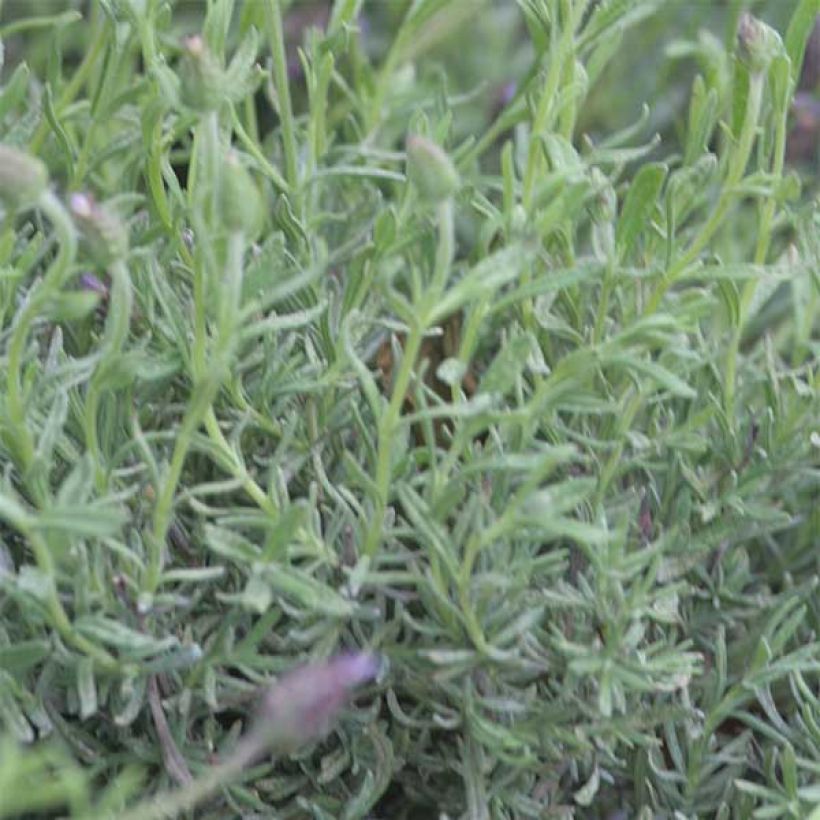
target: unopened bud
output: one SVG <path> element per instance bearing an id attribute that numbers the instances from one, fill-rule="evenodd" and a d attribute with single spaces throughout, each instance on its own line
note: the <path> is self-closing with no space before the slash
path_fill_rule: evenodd
<path id="1" fill-rule="evenodd" d="M 439 202 L 451 196 L 457 189 L 460 183 L 458 172 L 447 154 L 437 145 L 430 140 L 420 135 L 412 135 L 407 138 L 406 148 L 407 152 L 407 175 L 424 198 L 434 202 Z"/>
<path id="2" fill-rule="evenodd" d="M 89 272 L 80 273 L 79 282 L 81 290 L 90 293 L 96 294 L 99 298 L 101 303 L 107 302 L 109 295 L 109 287 L 95 275 Z"/>
<path id="3" fill-rule="evenodd" d="M 257 235 L 261 226 L 262 204 L 258 190 L 250 175 L 235 153 L 229 152 L 225 159 L 222 176 L 221 199 L 221 216 L 223 223 L 230 231 L 242 231 L 247 237 L 252 239 Z"/>
<path id="4" fill-rule="evenodd" d="M 97 203 L 90 195 L 79 193 L 71 196 L 70 203 L 71 212 L 80 231 L 90 256 L 101 267 L 106 267 L 115 261 L 123 259 L 127 254 L 129 245 L 127 230 L 118 216 L 111 208 Z"/>
<path id="5" fill-rule="evenodd" d="M 766 71 L 773 60 L 779 55 L 783 53 L 783 43 L 777 32 L 772 28 L 748 13 L 744 13 L 740 18 L 737 37 L 739 54 L 746 63 L 751 71 L 761 73 Z"/>
<path id="6" fill-rule="evenodd" d="M 200 112 L 214 111 L 218 108 L 224 93 L 224 74 L 216 59 L 203 39 L 198 35 L 187 38 L 183 44 L 183 55 L 179 68 L 182 101 L 189 107 Z"/>
<path id="7" fill-rule="evenodd" d="M 258 723 L 252 731 L 261 744 L 279 754 L 291 752 L 299 747 L 322 738 L 331 728 L 353 689 L 377 676 L 381 665 L 378 657 L 368 653 L 347 653 L 323 662 L 311 663 L 290 672 L 273 685 L 264 697 L 258 717 Z"/>
<path id="8" fill-rule="evenodd" d="M 529 222 L 526 209 L 519 203 L 517 203 L 512 207 L 510 231 L 515 235 L 523 235 L 527 229 L 528 224 Z"/>
<path id="9" fill-rule="evenodd" d="M 0 144 L 0 200 L 11 210 L 17 210 L 32 205 L 45 190 L 48 184 L 48 172 L 45 165 L 38 159 L 13 147 Z"/>

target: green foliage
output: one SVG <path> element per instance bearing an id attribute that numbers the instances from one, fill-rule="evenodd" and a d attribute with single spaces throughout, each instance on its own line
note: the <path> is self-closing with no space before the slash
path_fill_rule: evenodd
<path id="1" fill-rule="evenodd" d="M 259 692 L 295 665 L 357 647 L 382 654 L 389 664 L 327 735 L 285 758 L 220 772 L 226 786 L 202 804 L 202 817 L 637 817 L 804 818 L 820 803 L 819 376 L 820 236 L 817 169 L 786 162 L 789 114 L 818 0 L 676 4 L 645 0 L 336 0 L 331 4 L 274 0 L 98 0 L 85 15 L 44 2 L 4 5 L 0 131 L 0 395 L 0 816 L 139 816 L 145 798 L 207 779 L 255 725 Z"/>

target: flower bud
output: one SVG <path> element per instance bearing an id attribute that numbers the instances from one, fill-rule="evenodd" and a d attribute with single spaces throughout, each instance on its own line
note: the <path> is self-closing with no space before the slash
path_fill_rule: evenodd
<path id="1" fill-rule="evenodd" d="M 253 239 L 258 233 L 261 226 L 262 202 L 257 188 L 248 172 L 234 152 L 228 152 L 223 167 L 220 203 L 222 223 L 231 231 L 241 231 L 249 238 Z"/>
<path id="2" fill-rule="evenodd" d="M 32 205 L 46 189 L 48 182 L 48 172 L 45 165 L 38 159 L 13 147 L 0 144 L 0 200 L 11 210 L 17 210 Z"/>
<path id="3" fill-rule="evenodd" d="M 406 147 L 407 153 L 407 175 L 425 199 L 435 202 L 439 202 L 451 196 L 457 189 L 460 183 L 458 172 L 447 154 L 437 145 L 425 137 L 418 135 L 410 135 L 407 139 Z"/>
<path id="4" fill-rule="evenodd" d="M 777 32 L 772 28 L 748 13 L 744 13 L 740 18 L 737 37 L 738 41 L 738 52 L 751 71 L 761 73 L 766 71 L 771 63 L 778 55 L 783 53 L 783 43 Z"/>
<path id="5" fill-rule="evenodd" d="M 513 235 L 520 236 L 526 232 L 529 222 L 526 209 L 520 203 L 516 203 L 512 209 L 510 223 L 510 229 Z"/>
<path id="6" fill-rule="evenodd" d="M 224 94 L 224 74 L 217 61 L 205 42 L 200 36 L 193 36 L 186 39 L 183 44 L 183 55 L 179 68 L 179 74 L 181 85 L 181 98 L 186 105 L 195 110 L 204 113 L 218 108 Z"/>
<path id="7" fill-rule="evenodd" d="M 81 233 L 85 244 L 92 259 L 101 267 L 105 268 L 115 261 L 123 259 L 127 254 L 129 245 L 127 230 L 118 216 L 112 209 L 97 204 L 90 195 L 78 193 L 71 196 L 70 203 L 70 210 Z"/>
<path id="8" fill-rule="evenodd" d="M 354 688 L 377 677 L 380 667 L 379 657 L 368 653 L 346 653 L 326 661 L 308 664 L 288 673 L 269 689 L 262 702 L 257 725 L 251 730 L 260 743 L 278 754 L 287 754 L 301 746 L 320 739 L 329 731 Z"/>

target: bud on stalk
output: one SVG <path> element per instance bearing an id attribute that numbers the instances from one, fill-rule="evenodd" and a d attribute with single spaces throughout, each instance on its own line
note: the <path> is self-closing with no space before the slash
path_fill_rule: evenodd
<path id="1" fill-rule="evenodd" d="M 159 795 L 122 815 L 120 820 L 157 820 L 173 817 L 191 809 L 228 783 L 267 751 L 277 756 L 290 754 L 301 746 L 319 739 L 330 729 L 354 688 L 378 676 L 381 664 L 379 657 L 373 654 L 357 652 L 342 654 L 328 660 L 307 664 L 285 675 L 266 692 L 255 723 L 225 761 L 204 771 L 198 778 L 175 792 Z"/>
<path id="2" fill-rule="evenodd" d="M 276 754 L 287 754 L 306 744 L 320 739 L 329 731 L 354 688 L 378 676 L 380 664 L 378 657 L 367 653 L 346 653 L 326 661 L 309 664 L 296 669 L 286 675 L 270 688 L 263 698 L 257 717 L 257 724 L 251 731 L 253 737 Z"/>
<path id="3" fill-rule="evenodd" d="M 257 235 L 261 226 L 262 206 L 261 199 L 257 188 L 248 172 L 234 152 L 229 152 L 224 160 L 221 190 L 221 218 L 223 223 L 229 230 L 242 232 L 247 238 L 252 239 Z"/>
<path id="4" fill-rule="evenodd" d="M 424 198 L 436 203 L 447 199 L 458 189 L 460 182 L 458 172 L 448 155 L 437 145 L 430 140 L 420 135 L 412 135 L 407 138 L 406 146 L 407 154 L 407 175 Z"/>
<path id="5" fill-rule="evenodd" d="M 738 41 L 738 53 L 752 72 L 764 73 L 775 58 L 783 52 L 783 43 L 777 32 L 772 28 L 748 13 L 744 13 L 740 18 L 737 37 Z"/>
<path id="6" fill-rule="evenodd" d="M 31 206 L 47 188 L 49 179 L 46 167 L 40 160 L 11 146 L 0 144 L 0 200 L 10 210 L 14 211 Z"/>
<path id="7" fill-rule="evenodd" d="M 183 44 L 183 55 L 179 69 L 182 99 L 187 106 L 202 113 L 216 110 L 220 104 L 225 91 L 224 82 L 224 74 L 217 60 L 201 36 L 188 37 Z"/>
<path id="8" fill-rule="evenodd" d="M 114 262 L 124 259 L 127 254 L 129 245 L 127 230 L 114 210 L 97 203 L 90 195 L 78 193 L 70 197 L 70 210 L 91 256 L 99 266 L 105 268 Z"/>

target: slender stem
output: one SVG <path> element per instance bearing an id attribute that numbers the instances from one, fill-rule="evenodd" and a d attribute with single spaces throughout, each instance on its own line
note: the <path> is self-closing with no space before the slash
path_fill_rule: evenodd
<path id="1" fill-rule="evenodd" d="M 107 318 L 103 338 L 101 342 L 101 357 L 96 371 L 89 385 L 86 397 L 84 417 L 84 429 L 87 448 L 94 458 L 94 464 L 100 465 L 100 454 L 97 417 L 100 397 L 109 365 L 115 360 L 122 348 L 128 334 L 133 298 L 129 272 L 122 260 L 118 260 L 111 265 L 110 272 L 112 284 Z"/>
<path id="2" fill-rule="evenodd" d="M 243 107 L 246 129 L 250 134 L 249 140 L 255 144 L 261 143 L 254 100 L 252 96 L 249 96 L 244 99 Z"/>
<path id="3" fill-rule="evenodd" d="M 458 164 L 459 168 L 468 168 L 475 162 L 491 147 L 495 144 L 504 132 L 508 131 L 516 123 L 512 120 L 509 107 L 501 113 L 477 139 L 475 143 L 459 158 Z M 525 118 L 522 113 L 515 121 Z"/>
<path id="4" fill-rule="evenodd" d="M 769 196 L 763 204 L 755 254 L 755 264 L 761 264 L 765 263 L 771 239 L 773 221 L 776 209 L 776 200 Z M 772 175 L 777 181 L 782 177 L 785 159 L 787 136 L 788 107 L 784 106 L 777 119 L 775 134 L 774 154 L 772 168 Z M 750 280 L 749 284 L 753 284 L 754 280 Z"/>
<path id="5" fill-rule="evenodd" d="M 522 203 L 528 212 L 531 206 L 542 154 L 542 146 L 539 137 L 547 130 L 555 112 L 555 103 L 568 59 L 572 51 L 575 29 L 575 19 L 571 12 L 570 3 L 565 0 L 561 0 L 563 29 L 559 38 L 555 37 L 555 25 L 551 30 L 552 43 L 546 81 L 543 91 L 540 97 L 532 125 L 522 189 Z"/>
<path id="6" fill-rule="evenodd" d="M 55 106 L 58 115 L 72 102 L 87 81 L 94 66 L 101 53 L 109 41 L 107 24 L 104 18 L 98 26 L 96 34 L 80 65 L 72 74 L 72 78 L 61 94 Z M 35 132 L 30 144 L 30 150 L 32 154 L 38 154 L 49 131 L 49 122 L 44 118 Z"/>
<path id="7" fill-rule="evenodd" d="M 366 113 L 365 132 L 371 136 L 377 127 L 384 108 L 383 104 L 389 85 L 399 61 L 408 31 L 408 17 L 410 13 L 409 6 L 408 11 L 397 32 L 379 71 Z"/>
<path id="8" fill-rule="evenodd" d="M 206 367 L 207 326 L 206 305 L 205 261 L 202 252 L 195 254 L 193 270 L 194 331 L 194 336 L 191 355 L 192 371 L 194 379 L 199 379 L 205 371 Z"/>
<path id="9" fill-rule="evenodd" d="M 273 62 L 274 83 L 277 91 L 285 160 L 285 176 L 291 191 L 296 194 L 299 184 L 298 173 L 297 148 L 294 119 L 289 85 L 281 8 L 281 0 L 265 0 L 266 19 Z"/>
<path id="10" fill-rule="evenodd" d="M 216 229 L 216 202 L 220 184 L 219 123 L 217 112 L 207 112 L 199 123 L 195 133 L 191 165 L 192 172 L 189 178 L 189 202 L 193 211 L 195 234 L 198 238 L 193 266 L 194 338 L 192 349 L 192 369 L 195 382 L 204 376 L 206 368 L 208 284 L 214 278 L 208 275 L 213 266 L 213 256 L 209 238 Z"/>
<path id="11" fill-rule="evenodd" d="M 381 539 L 384 519 L 387 506 L 390 482 L 393 441 L 401 414 L 401 407 L 405 399 L 423 337 L 424 329 L 421 323 L 416 322 L 410 330 L 404 348 L 400 367 L 393 388 L 391 399 L 378 424 L 378 448 L 375 483 L 377 491 L 377 501 L 365 540 L 363 551 L 366 558 L 372 557 L 377 550 Z"/>
<path id="12" fill-rule="evenodd" d="M 241 305 L 242 269 L 242 259 L 246 242 L 243 233 L 235 230 L 228 238 L 228 247 L 221 305 L 218 355 L 226 357 L 231 354 L 236 335 L 236 327 Z M 220 447 L 229 463 L 235 478 L 239 479 L 247 493 L 262 510 L 273 517 L 278 516 L 278 510 L 275 504 L 249 474 L 222 433 L 213 407 L 209 407 L 204 418 L 205 428 L 210 438 Z"/>
<path id="13" fill-rule="evenodd" d="M 273 518 L 278 517 L 278 509 L 276 505 L 263 489 L 248 473 L 244 465 L 240 462 L 233 449 L 225 438 L 220 428 L 212 406 L 206 413 L 204 422 L 207 433 L 213 442 L 218 445 L 230 463 L 235 478 L 241 481 L 243 488 L 251 499 L 267 514 Z"/>
<path id="14" fill-rule="evenodd" d="M 197 325 L 203 335 L 195 344 L 200 343 L 202 362 L 194 367 L 194 389 L 180 427 L 170 462 L 154 512 L 152 531 L 148 543 L 149 553 L 144 588 L 152 594 L 159 584 L 162 570 L 163 550 L 172 517 L 173 502 L 187 455 L 195 433 L 201 424 L 209 420 L 208 433 L 222 442 L 227 453 L 232 453 L 219 430 L 212 408 L 212 404 L 223 381 L 231 356 L 241 293 L 242 269 L 242 258 L 245 242 L 242 232 L 233 232 L 229 237 L 225 271 L 222 278 L 221 311 L 217 321 L 219 329 L 213 359 L 206 368 L 205 357 L 205 319 L 204 286 L 195 289 L 196 311 L 201 320 Z M 201 280 L 205 271 L 198 271 L 197 278 Z M 253 485 L 263 495 L 261 489 Z"/>
<path id="15" fill-rule="evenodd" d="M 377 491 L 377 502 L 365 539 L 363 552 L 366 559 L 371 558 L 377 550 L 382 534 L 383 521 L 387 506 L 390 484 L 393 441 L 400 422 L 402 406 L 406 398 L 427 325 L 428 319 L 447 283 L 455 248 L 452 201 L 448 199 L 438 205 L 438 242 L 433 273 L 429 289 L 421 298 L 419 308 L 420 317 L 413 323 L 408 334 L 389 403 L 379 421 L 375 484 Z"/>
<path id="16" fill-rule="evenodd" d="M 109 271 L 112 284 L 107 318 L 102 343 L 103 355 L 107 358 L 121 350 L 128 336 L 130 325 L 130 320 L 133 304 L 133 294 L 129 271 L 123 260 L 116 260 L 111 266 Z"/>
<path id="17" fill-rule="evenodd" d="M 21 471 L 27 473 L 34 459 L 33 439 L 26 423 L 21 381 L 22 360 L 28 334 L 32 324 L 49 298 L 60 289 L 76 256 L 77 248 L 76 232 L 70 217 L 58 199 L 49 191 L 39 198 L 38 205 L 51 222 L 59 243 L 59 250 L 54 260 L 19 316 L 11 336 L 7 363 L 6 408 L 13 434 L 15 456 Z M 38 568 L 49 579 L 47 609 L 53 626 L 64 641 L 93 659 L 104 669 L 118 669 L 118 663 L 114 657 L 75 631 L 59 597 L 56 585 L 56 570 L 48 543 L 36 529 L 27 526 L 24 533 L 31 547 Z M 39 507 L 47 502 L 46 493 L 31 480 L 26 479 Z"/>
<path id="18" fill-rule="evenodd" d="M 213 229 L 217 222 L 216 215 L 218 211 L 217 201 L 220 194 L 221 179 L 220 166 L 222 158 L 222 151 L 220 133 L 219 116 L 216 111 L 209 111 L 204 116 L 201 122 L 202 145 L 198 157 L 200 169 L 200 176 L 196 182 L 196 192 L 197 205 L 205 219 L 208 226 Z"/>
<path id="19" fill-rule="evenodd" d="M 757 288 L 757 280 L 753 278 L 744 284 L 740 295 L 737 324 L 733 329 L 727 352 L 724 379 L 725 408 L 730 424 L 734 422 L 735 410 L 737 362 L 742 336 L 750 306 Z M 775 197 L 768 197 L 762 206 L 758 235 L 754 259 L 755 264 L 760 265 L 765 263 L 771 239 L 772 227 L 776 206 Z M 782 177 L 785 155 L 788 110 L 785 105 L 777 121 L 776 126 L 772 176 L 778 180 Z"/>
<path id="20" fill-rule="evenodd" d="M 137 14 L 137 28 L 142 49 L 143 59 L 145 66 L 152 70 L 158 60 L 155 34 L 156 30 L 155 15 L 158 4 L 154 2 L 150 2 L 146 4 L 147 14 Z"/>
<path id="21" fill-rule="evenodd" d="M 645 310 L 646 314 L 654 313 L 668 289 L 698 256 L 707 245 L 722 224 L 736 194 L 735 188 L 741 182 L 750 157 L 756 133 L 764 86 L 765 74 L 753 73 L 750 77 L 749 91 L 744 119 L 736 149 L 732 156 L 720 196 L 714 212 L 695 238 L 689 248 L 669 269 L 650 297 Z"/>
<path id="22" fill-rule="evenodd" d="M 146 151 L 146 168 L 148 189 L 156 211 L 167 233 L 173 233 L 174 221 L 163 179 L 162 170 L 163 157 L 162 152 L 162 120 L 158 119 L 149 137 L 143 141 Z"/>
<path id="23" fill-rule="evenodd" d="M 283 193 L 288 193 L 290 189 L 287 182 L 277 169 L 268 161 L 258 146 L 259 140 L 248 134 L 243 126 L 235 109 L 232 109 L 232 123 L 234 131 L 245 149 L 257 162 L 261 170 L 271 181 L 278 190 Z"/>
<path id="24" fill-rule="evenodd" d="M 25 420 L 25 412 L 21 381 L 22 359 L 29 328 L 40 309 L 43 301 L 40 290 L 32 294 L 20 314 L 9 343 L 6 386 L 6 408 L 9 426 L 14 431 L 9 443 L 23 472 L 28 470 L 34 458 L 34 446 L 32 437 Z"/>
<path id="25" fill-rule="evenodd" d="M 443 292 L 447 284 L 455 251 L 455 237 L 453 207 L 452 199 L 448 198 L 439 204 L 437 209 L 438 227 L 438 242 L 436 251 L 432 281 L 432 291 L 438 294 Z"/>
<path id="26" fill-rule="evenodd" d="M 234 340 L 236 327 L 239 316 L 242 282 L 242 262 L 246 243 L 242 231 L 232 231 L 228 238 L 225 271 L 221 281 L 218 329 L 220 354 L 229 352 Z"/>
<path id="27" fill-rule="evenodd" d="M 76 233 L 70 217 L 58 199 L 49 191 L 40 196 L 38 203 L 40 208 L 52 222 L 59 244 L 58 253 L 42 280 L 33 290 L 18 317 L 11 335 L 8 351 L 6 387 L 6 404 L 10 425 L 14 431 L 13 448 L 19 464 L 24 472 L 28 470 L 34 458 L 34 447 L 31 433 L 26 423 L 22 383 L 22 373 L 23 357 L 29 332 L 33 323 L 49 298 L 59 289 L 76 255 L 77 247 Z"/>
<path id="28" fill-rule="evenodd" d="M 593 343 L 596 345 L 602 341 L 605 323 L 608 315 L 609 301 L 612 290 L 612 286 L 614 278 L 614 260 L 610 258 L 604 271 L 601 292 L 599 300 L 593 332 Z"/>
<path id="29" fill-rule="evenodd" d="M 86 448 L 96 467 L 98 474 L 98 485 L 103 481 L 100 463 L 100 450 L 97 421 L 101 392 L 92 379 L 88 387 L 84 404 L 83 427 Z"/>
<path id="30" fill-rule="evenodd" d="M 180 785 L 184 786 L 191 783 L 193 779 L 185 759 L 179 750 L 171 732 L 161 701 L 156 674 L 150 674 L 148 681 L 148 699 L 156 733 L 161 746 L 165 768 L 169 775 Z"/>
<path id="31" fill-rule="evenodd" d="M 91 658 L 103 668 L 108 670 L 117 669 L 119 665 L 114 657 L 76 632 L 60 600 L 56 585 L 56 572 L 50 549 L 48 545 L 39 532 L 29 529 L 25 534 L 33 552 L 37 565 L 41 572 L 49 578 L 47 607 L 52 624 L 60 636 L 65 642 Z"/>
<path id="32" fill-rule="evenodd" d="M 212 373 L 196 384 L 178 432 L 169 467 L 162 486 L 154 511 L 152 530 L 148 543 L 148 557 L 144 585 L 146 591 L 152 593 L 156 591 L 161 577 L 163 561 L 163 550 L 171 520 L 174 499 L 186 458 L 196 431 L 203 420 L 221 384 L 220 367 L 212 368 Z"/>
<path id="33" fill-rule="evenodd" d="M 240 774 L 245 768 L 251 764 L 260 751 L 259 746 L 249 740 L 241 742 L 231 757 L 223 763 L 209 768 L 189 784 L 174 792 L 159 795 L 118 816 L 118 820 L 170 820 L 191 809 L 217 792 Z"/>

